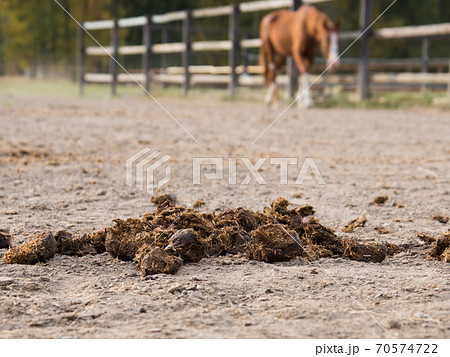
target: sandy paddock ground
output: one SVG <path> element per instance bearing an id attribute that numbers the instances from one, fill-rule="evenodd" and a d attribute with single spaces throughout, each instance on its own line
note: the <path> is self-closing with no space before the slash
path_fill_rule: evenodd
<path id="1" fill-rule="evenodd" d="M 449 215 L 450 201 L 450 129 L 448 112 L 414 109 L 406 111 L 328 109 L 290 110 L 255 144 L 250 144 L 278 114 L 257 103 L 227 102 L 205 100 L 162 99 L 161 103 L 199 141 L 198 145 L 152 101 L 143 98 L 89 99 L 0 95 L 0 228 L 9 232 L 17 245 L 35 231 L 67 229 L 75 233 L 91 231 L 110 226 L 113 218 L 139 217 L 144 213 L 155 209 L 147 194 L 125 184 L 125 159 L 146 146 L 172 156 L 173 181 L 159 191 L 174 193 L 182 204 L 189 206 L 196 199 L 205 200 L 202 210 L 220 210 L 240 206 L 256 210 L 282 195 L 296 204 L 312 204 L 321 222 L 343 235 L 351 236 L 360 241 L 389 241 L 402 245 L 405 251 L 378 264 L 354 262 L 344 259 L 323 259 L 310 263 L 300 260 L 285 263 L 269 264 L 229 256 L 205 259 L 196 264 L 184 265 L 176 275 L 158 275 L 144 278 L 133 263 L 112 259 L 108 254 L 80 257 L 57 256 L 46 264 L 26 266 L 0 264 L 0 329 L 2 338 L 42 337 L 93 338 L 143 337 L 152 338 L 227 338 L 388 338 L 449 337 L 450 286 L 448 264 L 427 259 L 423 243 L 416 238 L 419 231 L 437 236 L 445 232 L 450 226 L 431 220 L 431 214 Z M 298 172 L 293 166 L 289 173 L 289 185 L 280 185 L 278 168 L 266 164 L 261 168 L 268 185 L 228 185 L 226 180 L 205 182 L 199 186 L 192 185 L 192 157 L 248 157 L 254 161 L 260 157 L 281 157 L 314 158 L 327 185 L 308 180 L 300 186 L 293 183 Z M 367 214 L 368 223 L 350 235 L 341 232 L 347 221 Z M 388 195 L 389 199 L 382 207 L 368 204 L 377 195 Z M 248 174 L 242 164 L 238 166 L 238 182 Z M 390 232 L 382 235 L 373 229 L 378 226 Z"/>

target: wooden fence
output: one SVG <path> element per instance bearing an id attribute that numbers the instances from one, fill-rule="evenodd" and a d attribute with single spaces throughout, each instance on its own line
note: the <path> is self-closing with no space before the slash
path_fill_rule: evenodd
<path id="1" fill-rule="evenodd" d="M 109 30 L 111 42 L 109 47 L 85 46 L 85 31 L 80 27 L 78 31 L 78 70 L 79 92 L 83 95 L 84 83 L 110 83 L 112 94 L 116 94 L 117 83 L 134 82 L 135 79 L 142 83 L 145 89 L 149 90 L 151 82 L 174 83 L 182 85 L 186 94 L 193 84 L 224 84 L 228 86 L 230 94 L 234 94 L 238 86 L 248 86 L 263 85 L 261 76 L 243 76 L 242 74 L 259 74 L 263 70 L 257 66 L 243 66 L 238 63 L 238 51 L 261 47 L 261 39 L 240 39 L 239 18 L 241 13 L 258 12 L 286 8 L 295 10 L 303 3 L 314 4 L 333 0 L 266 0 L 242 3 L 233 5 L 174 12 L 158 15 L 89 22 L 84 22 L 83 26 L 87 31 L 100 30 Z M 430 38 L 450 37 L 450 23 L 407 27 L 387 28 L 364 31 L 370 26 L 371 0 L 360 0 L 360 27 L 358 31 L 343 32 L 340 36 L 340 40 L 354 40 L 360 37 L 361 47 L 360 58 L 349 61 L 343 58 L 343 64 L 357 66 L 358 73 L 356 86 L 360 99 L 365 99 L 370 93 L 371 82 L 381 84 L 389 82 L 402 83 L 450 85 L 449 76 L 436 73 L 427 73 L 433 63 L 429 57 Z M 402 66 L 402 60 L 378 62 L 369 58 L 369 47 L 371 38 L 387 40 L 392 39 L 422 39 L 422 58 L 415 62 L 403 63 L 404 67 L 420 65 L 423 73 L 401 73 L 393 74 L 379 73 L 371 75 L 370 68 L 377 66 Z M 191 36 L 193 19 L 212 17 L 229 16 L 228 41 L 192 41 Z M 182 22 L 183 42 L 169 43 L 153 43 L 153 32 L 157 25 Z M 191 57 L 193 52 L 217 52 L 223 51 L 228 53 L 228 66 L 191 66 Z M 182 54 L 182 67 L 168 67 L 166 73 L 154 73 L 152 63 L 154 55 L 166 55 L 175 53 Z M 126 55 L 142 55 L 142 73 L 133 73 L 133 78 L 124 73 L 119 73 L 117 61 L 113 60 Z M 135 46 L 119 46 L 119 32 L 120 28 L 143 28 L 143 44 Z M 87 56 L 110 56 L 109 73 L 85 73 L 85 60 Z M 280 82 L 286 84 L 291 98 L 296 91 L 298 76 L 293 60 L 288 60 L 287 75 L 278 77 Z M 350 83 L 349 75 L 334 76 L 327 77 L 327 82 Z M 442 58 L 439 63 L 443 67 L 448 67 L 448 60 Z"/>

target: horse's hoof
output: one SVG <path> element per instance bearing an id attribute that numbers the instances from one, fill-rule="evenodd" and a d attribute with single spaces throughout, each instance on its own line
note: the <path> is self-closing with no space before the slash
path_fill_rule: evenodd
<path id="1" fill-rule="evenodd" d="M 280 104 L 279 102 L 275 102 L 271 104 L 270 107 L 272 110 L 278 110 L 280 108 Z"/>
<path id="2" fill-rule="evenodd" d="M 314 103 L 312 102 L 302 101 L 298 101 L 297 104 L 297 108 L 302 109 L 308 109 L 313 107 L 314 105 Z"/>

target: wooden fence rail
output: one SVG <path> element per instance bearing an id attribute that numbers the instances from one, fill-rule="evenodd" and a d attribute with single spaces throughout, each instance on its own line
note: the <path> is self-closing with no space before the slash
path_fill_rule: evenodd
<path id="1" fill-rule="evenodd" d="M 241 13 L 265 11 L 283 8 L 296 9 L 303 3 L 319 3 L 334 0 L 264 0 L 217 7 L 173 12 L 160 15 L 144 16 L 111 20 L 84 22 L 83 26 L 85 30 L 111 30 L 110 46 L 86 46 L 84 30 L 78 28 L 78 69 L 79 91 L 82 95 L 85 83 L 95 82 L 102 83 L 110 83 L 112 94 L 116 93 L 117 84 L 138 80 L 148 91 L 152 81 L 181 84 L 186 94 L 193 84 L 226 84 L 229 88 L 230 94 L 234 94 L 238 86 L 259 84 L 263 79 L 241 77 L 243 73 L 261 73 L 259 66 L 239 66 L 239 51 L 260 47 L 262 41 L 257 38 L 241 38 L 239 31 L 239 19 Z M 360 30 L 344 32 L 340 35 L 340 40 L 353 40 L 358 38 L 361 42 L 361 56 L 358 62 L 358 76 L 357 89 L 360 99 L 364 99 L 370 94 L 370 80 L 386 81 L 386 79 L 400 81 L 401 75 L 370 75 L 370 68 L 374 68 L 374 62 L 369 59 L 369 48 L 371 38 L 383 39 L 414 38 L 422 39 L 422 72 L 427 73 L 430 67 L 429 46 L 430 38 L 450 36 L 450 23 L 378 29 L 364 32 L 369 25 L 372 0 L 360 0 Z M 193 19 L 212 17 L 229 16 L 229 34 L 227 41 L 192 41 L 191 36 Z M 201 72 L 200 66 L 191 66 L 191 56 L 193 52 L 217 52 L 219 51 L 228 52 L 228 66 L 224 67 L 207 66 L 208 71 Z M 152 35 L 154 27 L 182 21 L 183 41 L 175 43 L 153 43 Z M 156 74 L 152 69 L 152 56 L 161 54 L 167 68 L 167 55 L 177 53 L 182 54 L 182 68 L 176 73 Z M 143 73 L 133 75 L 134 79 L 118 73 L 117 56 L 142 55 L 142 63 Z M 110 73 L 85 73 L 86 56 L 110 56 Z M 119 46 L 119 28 L 134 28 L 143 29 L 143 45 Z M 288 61 L 287 74 L 281 82 L 286 82 L 291 98 L 296 90 L 298 75 L 293 61 Z M 416 77 L 420 81 L 428 81 L 432 83 L 442 83 L 431 76 Z M 407 83 L 411 82 L 414 76 L 407 76 Z M 163 32 L 163 40 L 167 40 L 167 31 Z"/>

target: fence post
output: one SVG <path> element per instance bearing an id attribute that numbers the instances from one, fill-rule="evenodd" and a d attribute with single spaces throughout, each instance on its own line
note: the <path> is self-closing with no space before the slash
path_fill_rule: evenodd
<path id="1" fill-rule="evenodd" d="M 77 81 L 78 79 L 78 85 L 79 95 L 83 95 L 84 93 L 84 73 L 85 51 L 85 45 L 84 41 L 85 35 L 84 28 L 80 26 L 79 25 L 77 29 L 78 55 L 77 68 L 78 76 Z"/>
<path id="2" fill-rule="evenodd" d="M 231 41 L 231 48 L 229 52 L 229 64 L 231 68 L 231 76 L 229 86 L 229 91 L 231 96 L 234 95 L 239 84 L 238 81 L 238 75 L 236 70 L 238 63 L 238 54 L 240 49 L 239 32 L 239 4 L 234 4 L 232 8 L 232 12 L 230 16 L 229 33 L 229 41 Z"/>
<path id="3" fill-rule="evenodd" d="M 422 39 L 422 62 L 423 60 L 422 67 L 422 72 L 424 73 L 428 73 L 429 71 L 429 64 L 430 54 L 429 56 L 430 48 L 430 39 L 427 37 L 426 37 Z"/>
<path id="4" fill-rule="evenodd" d="M 161 39 L 163 44 L 168 43 L 169 43 L 169 33 L 167 25 L 163 24 L 165 25 L 162 25 L 162 39 Z M 161 64 L 164 71 L 164 74 L 167 74 L 167 69 L 169 65 L 168 60 L 168 55 L 166 54 L 162 54 L 161 57 Z M 163 87 L 166 88 L 168 87 L 168 84 L 165 80 L 163 83 Z"/>
<path id="5" fill-rule="evenodd" d="M 422 73 L 428 73 L 429 71 L 429 63 L 430 55 L 429 57 L 430 47 L 430 38 L 426 37 L 422 39 Z M 422 90 L 427 90 L 429 85 L 425 84 L 423 85 L 422 86 Z"/>
<path id="6" fill-rule="evenodd" d="M 289 98 L 294 99 L 297 91 L 298 89 L 298 81 L 299 73 L 296 65 L 294 60 L 292 56 L 290 56 L 287 60 L 287 70 L 289 79 L 288 82 L 288 88 Z M 296 11 L 302 4 L 302 0 L 293 0 L 291 10 Z"/>
<path id="7" fill-rule="evenodd" d="M 112 29 L 111 30 L 111 39 L 112 55 L 112 59 L 110 56 L 110 73 L 112 76 L 111 87 L 111 91 L 112 95 L 116 95 L 117 91 L 116 89 L 118 80 L 118 66 L 116 61 L 118 61 L 118 20 L 114 18 L 114 25 Z"/>
<path id="8" fill-rule="evenodd" d="M 186 10 L 186 17 L 183 23 L 183 41 L 185 45 L 185 49 L 183 53 L 183 65 L 185 74 L 184 89 L 184 94 L 187 95 L 189 91 L 190 87 L 190 75 L 189 68 L 191 53 L 191 36 L 192 18 L 192 14 L 190 10 Z"/>
<path id="9" fill-rule="evenodd" d="M 152 30 L 153 26 L 152 21 L 152 17 L 147 15 L 147 21 L 143 28 L 143 44 L 145 47 L 145 52 L 143 58 L 143 62 L 144 76 L 145 80 L 144 85 L 145 90 L 148 92 L 150 88 L 150 83 L 151 77 L 149 72 L 151 67 L 152 43 Z"/>
<path id="10" fill-rule="evenodd" d="M 360 101 L 362 101 L 368 98 L 370 94 L 370 82 L 369 59 L 369 44 L 371 35 L 368 31 L 363 34 L 360 40 L 361 40 L 361 57 L 358 72 L 358 97 Z M 364 31 L 370 26 L 371 12 L 371 0 L 360 0 L 360 30 Z"/>
<path id="11" fill-rule="evenodd" d="M 243 66 L 244 70 L 243 73 L 248 74 L 249 58 L 249 51 L 247 47 L 246 47 L 242 49 L 242 58 Z M 248 32 L 245 32 L 242 36 L 243 39 L 246 40 L 250 37 L 249 36 Z"/>
<path id="12" fill-rule="evenodd" d="M 450 56 L 449 54 L 448 73 L 448 90 L 447 97 L 448 95 L 447 101 L 448 99 L 448 103 L 450 106 Z"/>

